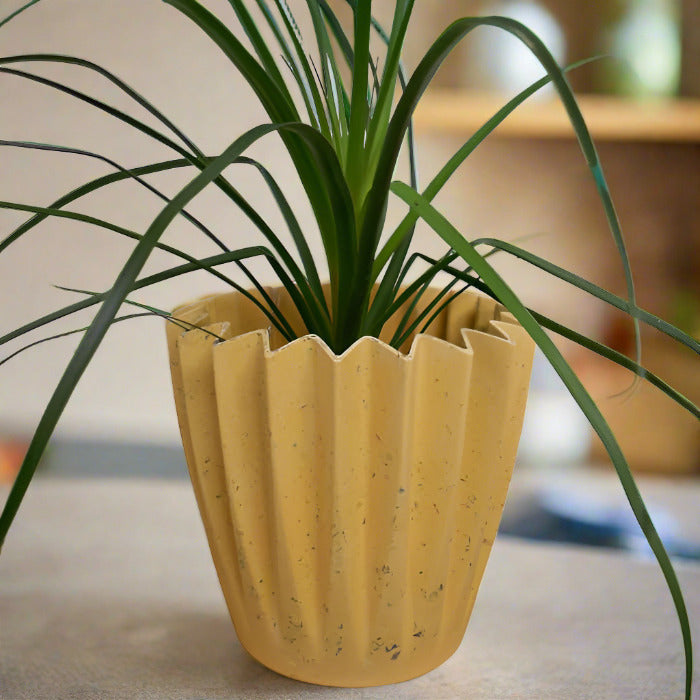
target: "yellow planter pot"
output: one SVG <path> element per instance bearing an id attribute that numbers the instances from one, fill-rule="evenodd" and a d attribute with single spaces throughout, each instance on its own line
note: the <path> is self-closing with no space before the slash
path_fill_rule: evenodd
<path id="1" fill-rule="evenodd" d="M 379 685 L 410 679 L 433 669 L 449 657 L 461 642 L 502 512 L 521 429 L 534 345 L 522 328 L 488 298 L 465 293 L 433 322 L 428 334 L 415 336 L 405 355 L 374 338 L 362 338 L 340 357 L 313 335 L 285 345 L 254 305 L 236 292 L 204 299 L 176 310 L 174 316 L 227 339 L 221 343 L 210 333 L 167 325 L 175 399 L 188 465 L 216 568 L 239 640 L 254 658 L 279 673 L 308 682 L 337 686 Z M 284 311 L 290 309 L 289 301 L 279 289 L 271 291 Z"/>

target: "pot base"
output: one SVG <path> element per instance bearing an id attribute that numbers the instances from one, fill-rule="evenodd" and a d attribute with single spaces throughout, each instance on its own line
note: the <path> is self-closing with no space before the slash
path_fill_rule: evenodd
<path id="1" fill-rule="evenodd" d="M 301 682 L 322 686 L 356 688 L 381 686 L 404 682 L 420 677 L 436 669 L 453 655 L 461 643 L 462 634 L 448 647 L 441 639 L 439 644 L 434 639 L 432 648 L 427 650 L 416 648 L 407 653 L 377 640 L 368 645 L 369 650 L 364 659 L 342 657 L 342 651 L 336 656 L 330 654 L 317 660 L 307 659 L 293 661 L 287 650 L 281 650 L 276 654 L 272 654 L 269 649 L 254 653 L 243 645 L 247 652 L 257 661 L 267 668 L 281 675 Z M 429 639 L 426 646 L 431 646 Z"/>

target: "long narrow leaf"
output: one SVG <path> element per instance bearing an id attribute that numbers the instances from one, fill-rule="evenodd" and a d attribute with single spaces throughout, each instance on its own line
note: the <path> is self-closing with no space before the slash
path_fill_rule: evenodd
<path id="1" fill-rule="evenodd" d="M 135 175 L 137 176 L 166 171 L 172 169 L 192 166 L 187 159 L 175 159 L 133 168 L 127 172 L 121 171 L 97 178 L 82 185 L 63 196 L 51 204 L 49 208 L 58 209 L 86 195 L 115 183 L 125 180 Z M 37 214 L 15 229 L 0 242 L 0 253 L 30 229 L 37 225 L 47 218 L 49 214 Z"/>
<path id="2" fill-rule="evenodd" d="M 355 57 L 352 46 L 335 14 L 326 0 L 319 0 L 322 9 L 328 21 L 329 25 L 350 70 L 354 74 Z M 418 177 L 418 165 L 415 144 L 415 137 L 413 123 L 410 119 L 407 131 L 407 146 L 411 184 L 416 190 L 419 184 Z M 389 50 L 391 38 L 375 18 L 371 15 L 370 22 L 372 27 Z M 397 68 L 398 80 L 402 90 L 406 87 L 407 81 L 406 72 L 402 62 L 399 57 Z M 397 275 L 409 250 L 410 240 L 404 239 L 401 259 L 396 266 Z M 358 11 L 358 5 L 357 0 L 345 0 L 352 9 L 355 15 Z M 378 81 L 374 62 L 370 57 L 369 61 L 375 80 L 375 85 Z M 406 10 L 399 8 L 402 13 Z M 410 239 L 410 233 L 406 238 Z M 370 174 L 368 170 L 366 176 Z"/>
<path id="3" fill-rule="evenodd" d="M 0 57 L 0 65 L 4 65 L 21 62 L 36 62 L 59 63 L 79 66 L 95 72 L 103 76 L 150 113 L 182 141 L 184 145 L 194 153 L 199 152 L 194 143 L 167 117 L 134 89 L 107 69 L 93 62 L 76 57 L 58 54 L 29 54 L 4 57 Z"/>
<path id="4" fill-rule="evenodd" d="M 288 121 L 298 121 L 298 114 L 293 104 L 287 98 L 281 87 L 255 59 L 236 36 L 212 13 L 195 0 L 164 0 L 165 3 L 172 6 L 199 26 L 219 47 L 238 70 L 256 94 L 273 121 L 279 122 Z"/>
<path id="5" fill-rule="evenodd" d="M 0 20 L 0 28 L 9 22 L 17 16 L 32 6 L 38 3 L 41 0 L 31 0 L 16 10 L 6 17 Z"/>
<path id="6" fill-rule="evenodd" d="M 130 86 L 110 72 L 97 64 L 79 58 L 51 54 L 28 55 L 0 58 L 0 64 L 31 61 L 68 63 L 84 67 L 97 72 L 107 78 L 164 124 L 179 137 L 192 152 L 192 156 L 188 156 L 193 165 L 197 165 L 201 168 L 207 160 L 202 152 L 189 138 L 158 110 Z M 287 252 L 254 209 L 250 207 L 241 195 L 222 178 L 218 178 L 217 183 L 221 188 L 243 211 L 258 227 L 283 258 Z M 130 118 L 124 119 L 124 113 L 114 109 L 103 103 L 52 81 L 42 82 L 57 89 L 62 89 L 72 95 L 104 110 L 156 139 L 156 132 L 151 131 L 143 124 Z M 228 250 L 226 246 L 209 231 L 205 230 L 208 236 L 224 250 Z M 117 168 L 123 169 L 112 161 L 86 152 L 80 154 L 96 156 Z M 294 274 L 297 283 L 303 290 L 304 284 L 299 275 Z M 175 149 L 175 144 L 161 137 L 160 141 Z M 308 271 L 309 255 L 304 259 Z M 296 271 L 288 265 L 291 273 Z M 186 151 L 180 151 L 183 155 L 188 155 Z M 30 74 L 21 74 L 26 78 Z M 287 256 L 287 265 L 291 259 Z"/>
<path id="7" fill-rule="evenodd" d="M 395 165 L 408 124 L 418 102 L 441 64 L 463 37 L 479 26 L 493 26 L 512 34 L 528 47 L 546 70 L 557 90 L 575 131 L 590 170 L 593 175 L 613 237 L 618 248 L 624 268 L 630 302 L 635 305 L 634 285 L 621 229 L 594 145 L 564 73 L 541 40 L 529 29 L 515 20 L 501 17 L 468 17 L 456 21 L 446 29 L 432 45 L 419 64 L 399 101 L 387 130 L 371 191 L 367 198 L 366 215 L 360 234 L 359 270 L 353 296 L 353 307 L 358 309 L 347 326 L 354 333 L 361 327 L 368 300 L 366 291 L 370 286 L 374 255 L 384 222 L 387 203 L 385 194 L 393 176 Z M 638 322 L 634 319 L 635 335 L 637 342 L 637 358 L 640 354 Z"/>
<path id="8" fill-rule="evenodd" d="M 425 319 L 430 315 L 430 319 L 423 327 L 427 328 L 442 308 L 446 306 L 448 302 L 440 303 L 443 298 L 460 278 L 455 276 L 453 280 L 444 287 L 434 300 L 430 302 L 406 328 L 404 322 L 408 323 L 410 311 L 405 316 L 398 329 L 403 332 L 396 343 L 390 343 L 395 347 L 400 347 Z M 458 256 L 455 251 L 450 250 L 445 256 L 438 260 L 433 259 L 421 253 L 415 253 L 409 261 L 409 265 L 414 258 L 423 260 L 429 263 L 431 267 L 426 276 L 421 294 L 425 292 L 438 272 L 447 271 L 451 273 L 454 269 L 449 265 Z M 399 295 L 380 322 L 382 325 L 395 311 L 395 307 L 402 295 Z M 486 258 L 499 251 L 491 250 L 482 257 Z M 439 310 L 431 315 L 431 311 L 437 306 Z M 420 297 L 418 294 L 413 307 Z M 451 297 L 452 300 L 462 292 Z M 471 268 L 467 268 L 465 274 L 469 272 Z M 406 268 L 410 267 L 407 263 Z"/>
<path id="9" fill-rule="evenodd" d="M 431 314 L 437 308 L 441 306 L 450 290 L 457 284 L 458 279 L 452 279 L 448 284 L 444 286 L 416 317 L 412 322 L 408 323 L 409 318 L 408 315 L 403 318 L 400 332 L 398 328 L 390 344 L 398 349 L 406 342 L 416 330 Z M 427 289 L 427 284 L 422 291 L 424 293 Z M 416 303 L 420 297 L 416 294 Z"/>
<path id="10" fill-rule="evenodd" d="M 60 83 L 22 71 L 6 68 L 0 68 L 0 72 L 35 81 L 58 90 L 98 108 L 119 119 L 130 126 L 157 140 L 175 150 L 200 168 L 204 167 L 204 163 L 199 155 L 199 151 L 189 139 L 185 140 L 196 150 L 192 154 L 164 135 L 120 110 Z M 255 210 L 245 201 L 243 197 L 222 178 L 218 178 L 217 183 L 222 189 L 267 236 L 280 253 L 284 256 L 283 246 L 277 245 L 269 228 Z M 119 80 L 119 85 L 129 90 L 129 94 L 136 99 L 141 97 L 135 92 Z M 319 187 L 311 189 L 315 194 L 313 204 L 319 201 Z M 94 69 L 99 70 L 105 75 L 112 75 L 94 64 L 90 64 Z M 296 113 L 293 108 L 281 111 L 286 114 L 294 116 Z M 316 169 L 305 166 L 307 175 L 313 174 Z M 140 104 L 147 105 L 146 101 L 141 98 Z M 198 3 L 189 3 L 198 8 Z M 310 176 L 307 181 L 315 181 Z M 326 216 L 327 220 L 331 220 L 332 216 Z"/>
<path id="11" fill-rule="evenodd" d="M 422 328 L 419 332 L 426 334 L 427 330 L 434 321 L 452 302 L 462 294 L 471 288 L 471 284 L 467 283 L 457 291 L 444 300 L 438 305 L 435 308 L 425 321 Z"/>
<path id="12" fill-rule="evenodd" d="M 534 318 L 542 326 L 575 343 L 623 367 L 658 388 L 670 398 L 696 418 L 700 420 L 700 408 L 689 399 L 671 386 L 657 375 L 621 353 L 591 339 L 584 335 L 545 316 L 533 310 L 530 310 Z"/>
<path id="13" fill-rule="evenodd" d="M 316 0 L 318 1 L 331 33 L 337 44 L 338 48 L 348 67 L 351 74 L 354 74 L 355 59 L 353 47 L 345 32 L 339 19 L 327 1 L 328 0 Z M 368 111 L 368 117 L 371 119 L 374 109 L 374 102 L 379 90 L 379 80 L 378 69 L 376 60 L 369 54 L 368 59 L 369 70 L 371 72 L 373 84 L 367 95 Z M 370 21 L 373 29 L 375 26 L 375 20 L 373 16 Z M 352 2 L 353 11 L 356 10 L 357 4 Z M 349 102 L 347 108 L 352 111 Z"/>
<path id="14" fill-rule="evenodd" d="M 304 69 L 300 66 L 298 58 L 290 45 L 288 40 L 268 4 L 265 0 L 255 0 L 282 51 L 282 59 L 291 72 L 303 99 L 310 122 L 326 136 L 330 135 L 327 129 L 327 122 L 319 113 L 319 109 Z"/>
<path id="15" fill-rule="evenodd" d="M 313 104 L 313 109 L 317 119 L 321 126 L 322 133 L 330 140 L 332 139 L 330 127 L 321 94 L 317 87 L 310 61 L 304 51 L 300 32 L 292 14 L 285 0 L 273 0 L 293 46 L 299 68 L 303 73 L 303 82 Z"/>
<path id="16" fill-rule="evenodd" d="M 528 86 L 511 99 L 481 126 L 474 133 L 455 153 L 439 171 L 424 190 L 423 195 L 428 201 L 432 201 L 471 153 L 512 113 L 526 100 L 551 82 L 551 77 L 547 75 Z M 375 260 L 372 273 L 372 280 L 376 280 L 389 259 L 406 235 L 419 216 L 411 210 L 404 218 L 378 253 Z M 567 72 L 599 59 L 595 58 L 585 59 L 569 65 L 563 70 Z M 412 188 L 417 189 L 414 184 Z"/>
<path id="17" fill-rule="evenodd" d="M 150 287 L 159 283 L 200 270 L 212 270 L 219 266 L 245 259 L 260 257 L 264 257 L 282 280 L 283 278 L 279 273 L 283 270 L 270 251 L 263 246 L 252 246 L 199 259 L 171 268 L 153 274 L 137 281 L 131 286 L 129 293 Z M 105 292 L 54 311 L 11 331 L 0 337 L 0 346 L 12 341 L 26 334 L 103 302 L 107 296 Z M 274 317 L 270 316 L 270 311 L 259 304 L 247 291 L 243 290 L 250 300 L 257 304 L 263 313 L 274 323 Z"/>
<path id="18" fill-rule="evenodd" d="M 394 20 L 388 43 L 387 55 L 381 82 L 381 86 L 374 115 L 368 131 L 368 139 L 367 148 L 369 152 L 370 163 L 377 162 L 385 138 L 394 97 L 401 56 L 401 49 L 403 45 L 414 5 L 414 0 L 398 0 L 394 12 Z"/>
<path id="19" fill-rule="evenodd" d="M 267 72 L 273 82 L 277 85 L 280 92 L 288 101 L 293 106 L 293 101 L 285 82 L 263 36 L 260 32 L 253 18 L 244 3 L 240 0 L 228 0 L 234 11 L 243 29 L 250 41 L 263 67 Z"/>
<path id="20" fill-rule="evenodd" d="M 323 15 L 317 0 L 307 0 L 307 6 L 312 19 L 321 66 L 321 73 L 323 81 L 327 112 L 331 129 L 331 139 L 339 159 L 343 162 L 347 154 L 348 127 L 345 106 L 347 95 L 342 79 L 338 70 Z"/>
<path id="21" fill-rule="evenodd" d="M 458 256 L 454 251 L 450 251 L 439 260 L 432 261 L 429 269 L 425 271 L 398 293 L 386 311 L 383 317 L 378 321 L 375 335 L 379 335 L 382 325 L 408 303 L 409 307 L 403 320 L 407 322 L 407 318 L 417 303 L 420 297 L 418 293 L 421 288 L 425 291 L 439 272 L 445 269 Z M 416 253 L 411 258 L 406 266 L 407 271 L 412 263 L 420 259 L 426 259 L 423 255 Z M 403 321 L 398 327 L 399 331 L 404 327 Z"/>
<path id="22" fill-rule="evenodd" d="M 444 287 L 433 300 L 429 302 L 426 306 L 408 326 L 393 347 L 400 347 L 422 323 L 423 327 L 420 332 L 425 332 L 439 313 L 471 286 L 470 282 L 448 298 L 444 298 L 460 279 L 464 280 L 472 269 L 467 267 L 463 277 L 454 276 L 453 280 Z M 420 258 L 426 260 L 433 267 L 442 271 L 452 272 L 453 268 L 446 261 L 447 255 L 439 260 L 433 260 L 422 254 L 418 254 Z M 483 256 L 485 259 L 500 251 L 493 249 Z M 449 257 L 457 255 L 452 250 Z"/>
<path id="23" fill-rule="evenodd" d="M 556 346 L 512 290 L 495 270 L 457 230 L 432 205 L 413 189 L 403 183 L 395 182 L 392 186 L 392 191 L 418 212 L 430 227 L 473 268 L 476 273 L 492 291 L 502 304 L 511 312 L 540 348 L 600 438 L 611 459 L 632 510 L 659 564 L 665 578 L 677 612 L 684 644 L 686 667 L 686 697 L 690 697 L 692 678 L 692 643 L 690 626 L 683 594 L 672 564 L 651 519 L 625 458 L 614 435 L 597 406 Z"/>
<path id="24" fill-rule="evenodd" d="M 133 231 L 98 218 L 76 212 L 48 207 L 40 207 L 11 202 L 0 201 L 0 209 L 30 212 L 46 217 L 55 217 L 73 220 L 103 228 L 137 241 L 142 239 L 141 235 Z M 250 272 L 240 261 L 234 261 L 258 290 L 276 318 L 275 325 L 285 337 L 291 339 L 293 333 L 283 317 L 272 300 Z M 254 301 L 261 308 L 265 308 L 238 284 L 218 271 L 204 266 L 199 267 L 203 270 L 209 272 L 214 276 Z M 158 241 L 154 247 L 197 265 L 198 259 L 178 249 Z M 289 278 L 282 277 L 283 282 Z"/>
<path id="25" fill-rule="evenodd" d="M 238 162 L 254 165 L 261 172 L 290 227 L 292 234 L 304 261 L 307 272 L 315 283 L 316 301 L 308 288 L 306 280 L 284 245 L 256 210 L 229 183 L 224 180 L 223 188 L 270 242 L 294 278 L 297 285 L 307 301 L 307 305 L 318 307 L 315 313 L 319 318 L 320 309 L 325 308 L 325 301 L 322 296 L 321 285 L 309 250 L 303 235 L 283 194 L 269 172 L 257 161 L 240 158 Z M 137 175 L 124 168 L 114 161 L 99 154 L 82 150 L 47 144 L 24 142 L 0 141 L 0 146 L 10 146 L 74 154 L 94 158 L 106 163 L 130 177 L 165 201 L 169 198 Z M 184 210 L 179 213 L 200 229 L 224 251 L 228 248 L 214 234 L 197 219 Z M 43 219 L 36 218 L 22 226 L 0 243 L 0 253 L 30 228 Z M 242 263 L 238 264 L 253 284 L 265 297 L 266 294 Z M 38 208 L 25 208 L 24 211 L 35 211 L 40 217 L 55 213 L 55 206 L 51 211 Z M 318 328 L 327 327 L 324 321 Z M 82 220 L 88 223 L 96 223 L 87 219 Z"/>
<path id="26" fill-rule="evenodd" d="M 293 210 L 277 182 L 269 171 L 257 160 L 241 156 L 236 163 L 253 165 L 260 173 L 271 192 L 286 223 L 302 262 L 308 281 L 325 313 L 329 315 L 318 271 L 307 241 Z"/>
<path id="27" fill-rule="evenodd" d="M 114 108 L 103 102 L 55 81 L 50 80 L 22 71 L 0 67 L 0 73 L 5 73 L 28 79 L 53 88 L 87 103 L 107 113 L 148 136 L 169 147 L 187 159 L 191 164 L 201 168 L 205 167 L 205 161 L 195 153 L 191 153 L 168 137 L 120 110 Z M 257 224 L 263 223 L 263 233 L 271 231 L 258 214 L 236 190 L 223 178 L 219 177 L 216 182 L 223 192 L 238 205 L 247 216 Z M 217 242 L 223 250 L 227 249 L 222 243 Z"/>
<path id="28" fill-rule="evenodd" d="M 399 278 L 410 248 L 412 238 L 416 223 L 408 227 L 397 246 L 392 252 L 391 263 L 387 272 L 382 279 L 372 301 L 372 308 L 376 311 L 385 310 L 391 300 L 398 292 Z M 417 190 L 419 186 L 418 171 L 413 120 L 409 119 L 406 138 L 410 173 L 410 185 Z M 354 65 L 354 58 L 349 42 L 343 32 L 342 27 L 337 23 L 330 23 L 351 71 Z M 370 24 L 380 38 L 387 46 L 388 52 L 392 40 L 377 20 L 372 15 Z M 407 82 L 406 73 L 402 62 L 399 57 L 397 66 L 398 78 L 401 89 L 405 90 Z M 362 335 L 368 334 L 368 328 L 372 328 L 374 319 L 369 318 L 361 331 Z M 352 8 L 353 12 L 357 12 L 357 0 L 346 0 L 347 4 Z M 333 16 L 326 0 L 322 0 L 322 7 Z M 406 7 L 396 8 L 405 13 Z M 371 282 L 376 280 L 376 274 Z"/>
<path id="29" fill-rule="evenodd" d="M 338 295 L 338 280 L 352 270 L 354 246 L 350 260 L 339 256 L 339 251 L 349 240 L 354 239 L 354 213 L 351 220 L 338 217 L 338 205 L 345 209 L 345 192 L 347 188 L 343 178 L 338 180 L 332 160 L 337 158 L 329 155 L 330 145 L 319 133 L 306 125 L 307 132 L 294 129 L 282 130 L 281 136 L 299 174 L 300 181 L 304 187 L 318 223 L 328 262 L 332 285 L 335 289 L 336 300 Z M 219 19 L 195 0 L 163 0 L 194 22 L 215 42 L 242 75 L 256 94 L 274 123 L 298 123 L 298 114 L 280 92 L 278 87 L 241 43 Z"/>
<path id="30" fill-rule="evenodd" d="M 45 343 L 83 333 L 87 331 L 89 327 L 83 327 L 45 337 L 27 344 L 18 349 L 0 360 L 0 366 L 1 366 L 32 348 L 36 347 Z M 117 317 L 113 320 L 113 324 L 132 319 L 153 316 L 153 312 L 139 312 Z"/>
<path id="31" fill-rule="evenodd" d="M 671 324 L 624 299 L 605 290 L 583 278 L 511 243 L 493 238 L 481 238 L 472 242 L 474 246 L 482 244 L 499 249 L 535 266 L 560 279 L 615 307 L 624 311 L 632 317 L 641 321 L 677 340 L 700 355 L 700 343 L 696 340 Z"/>
<path id="32" fill-rule="evenodd" d="M 185 148 L 168 137 L 150 126 L 126 113 L 84 93 L 61 83 L 26 71 L 8 68 L 0 68 L 0 73 L 22 78 L 47 86 L 82 101 L 107 113 L 155 140 L 167 146 L 186 158 L 193 158 L 191 154 Z"/>
<path id="33" fill-rule="evenodd" d="M 77 155 L 98 160 L 109 165 L 133 180 L 162 200 L 167 201 L 167 196 L 135 173 L 122 166 L 117 162 L 98 153 L 62 146 L 51 144 L 20 141 L 10 141 L 0 139 L 0 147 L 10 147 Z M 211 240 L 223 250 L 228 250 L 227 246 L 209 229 L 198 219 L 185 210 L 182 210 L 181 215 L 200 230 Z M 16 238 L 12 235 L 0 242 L 0 253 Z"/>
<path id="34" fill-rule="evenodd" d="M 262 125 L 247 132 L 231 144 L 220 156 L 215 159 L 171 200 L 155 219 L 134 249 L 78 346 L 46 407 L 9 495 L 0 519 L 0 547 L 23 499 L 32 477 L 59 420 L 77 384 L 104 337 L 136 279 L 162 234 L 181 209 L 210 183 L 247 148 L 264 135 L 279 129 L 280 125 Z"/>
<path id="35" fill-rule="evenodd" d="M 347 176 L 350 189 L 355 199 L 358 210 L 362 202 L 358 199 L 359 190 L 363 179 L 365 141 L 369 115 L 368 92 L 368 73 L 367 68 L 370 57 L 371 0 L 358 0 L 357 7 L 354 12 L 354 30 L 353 63 L 357 69 L 352 71 L 351 115 L 350 119 L 347 164 Z"/>

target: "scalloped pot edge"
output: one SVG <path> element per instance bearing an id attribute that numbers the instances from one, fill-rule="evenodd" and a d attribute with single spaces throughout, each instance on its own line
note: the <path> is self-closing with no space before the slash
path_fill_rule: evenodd
<path id="1" fill-rule="evenodd" d="M 377 338 L 363 338 L 338 357 L 318 337 L 307 335 L 287 344 L 244 295 L 233 293 L 204 298 L 175 310 L 173 316 L 200 328 L 187 331 L 169 322 L 167 329 L 174 394 L 187 462 L 216 569 L 238 637 L 251 656 L 282 675 L 317 684 L 352 687 L 379 685 L 410 679 L 431 670 L 451 656 L 462 640 L 502 513 L 522 426 L 534 346 L 526 332 L 496 302 L 477 294 L 463 294 L 399 352 Z M 295 312 L 281 289 L 267 290 L 288 318 Z M 396 329 L 396 320 L 386 327 L 387 338 Z"/>

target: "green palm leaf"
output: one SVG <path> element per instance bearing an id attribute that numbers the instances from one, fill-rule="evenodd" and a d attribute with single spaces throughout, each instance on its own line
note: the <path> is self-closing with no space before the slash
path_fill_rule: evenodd
<path id="1" fill-rule="evenodd" d="M 129 293 L 150 287 L 156 284 L 194 272 L 202 270 L 212 270 L 219 266 L 245 259 L 261 257 L 268 261 L 280 279 L 284 279 L 283 270 L 269 249 L 262 246 L 253 246 L 230 251 L 199 259 L 164 270 L 138 280 L 130 288 Z M 26 334 L 103 302 L 109 292 L 104 292 L 54 311 L 19 327 L 0 337 L 0 346 L 10 342 Z M 275 321 L 269 310 L 257 302 L 258 306 L 274 325 Z M 249 292 L 244 291 L 250 300 L 256 303 L 255 299 Z"/>
<path id="2" fill-rule="evenodd" d="M 201 154 L 189 138 L 169 119 L 139 93 L 107 69 L 93 62 L 76 57 L 57 54 L 28 54 L 5 57 L 0 57 L 0 65 L 29 62 L 52 63 L 59 63 L 78 66 L 97 73 L 103 76 L 150 113 L 182 141 L 184 145 L 194 153 Z"/>
<path id="3" fill-rule="evenodd" d="M 266 314 L 272 318 L 274 324 L 284 337 L 290 340 L 294 337 L 294 333 L 272 299 L 240 260 L 233 260 L 262 296 L 271 311 L 269 311 L 245 289 L 229 278 L 213 268 L 201 264 L 200 269 L 209 272 L 215 277 L 238 291 L 248 298 Z M 69 219 L 96 226 L 135 240 L 141 240 L 142 236 L 135 232 L 107 221 L 81 213 L 46 207 L 40 207 L 11 202 L 0 201 L 0 209 L 30 212 L 46 217 L 53 217 Z M 196 258 L 178 249 L 158 241 L 154 247 L 158 249 L 195 264 L 199 262 Z M 277 264 L 276 271 L 283 284 L 293 284 L 283 268 Z M 0 339 L 0 345 L 4 342 Z"/>
<path id="4" fill-rule="evenodd" d="M 304 50 L 298 28 L 285 0 L 273 0 L 293 47 L 293 53 L 267 6 L 264 0 L 257 0 L 274 32 L 280 45 L 283 49 L 287 62 L 297 76 L 297 82 L 301 90 L 307 105 L 307 110 L 313 117 L 312 121 L 319 124 L 319 129 L 330 141 L 332 137 L 324 104 L 316 83 L 311 63 Z"/>
<path id="5" fill-rule="evenodd" d="M 347 166 L 347 177 L 350 189 L 353 194 L 358 212 L 361 206 L 361 202 L 358 191 L 363 180 L 363 171 L 365 164 L 364 152 L 369 118 L 368 85 L 368 67 L 370 59 L 371 0 L 359 0 L 358 5 L 354 12 L 354 31 L 353 64 L 357 69 L 352 71 L 353 78 L 351 102 L 351 114 L 349 130 Z"/>
<path id="6" fill-rule="evenodd" d="M 3 19 L 0 19 L 0 28 L 9 22 L 14 18 L 28 9 L 32 6 L 38 3 L 41 0 L 31 0 L 19 8 Z"/>
<path id="7" fill-rule="evenodd" d="M 614 435 L 597 406 L 576 375 L 544 330 L 511 289 L 494 269 L 476 250 L 425 198 L 403 183 L 395 182 L 392 186 L 392 191 L 418 212 L 426 222 L 476 273 L 496 297 L 513 315 L 538 345 L 600 438 L 611 459 L 631 508 L 659 564 L 665 578 L 677 612 L 683 638 L 686 662 L 686 694 L 689 699 L 692 680 L 692 644 L 690 626 L 682 591 L 671 562 L 643 501 L 625 458 Z"/>
<path id="8" fill-rule="evenodd" d="M 145 180 L 139 174 L 129 170 L 113 160 L 95 152 L 52 144 L 21 141 L 10 141 L 0 139 L 0 147 L 10 147 L 77 155 L 94 159 L 109 165 L 121 173 L 127 178 L 131 178 L 140 185 L 154 194 L 162 200 L 168 200 L 167 196 Z M 0 242 L 0 253 L 24 233 L 42 221 L 46 217 L 35 217 L 31 222 L 26 222 Z M 182 210 L 181 215 L 200 230 L 211 240 L 223 250 L 228 250 L 227 246 L 217 238 L 213 232 L 209 229 L 198 219 L 185 210 Z M 61 204 L 53 203 L 52 208 L 60 208 Z M 74 201 L 75 198 L 69 198 L 64 202 Z M 188 166 L 188 162 L 183 162 Z"/>
<path id="9" fill-rule="evenodd" d="M 21 347 L 0 360 L 0 367 L 14 358 L 35 347 L 56 340 L 86 332 L 89 327 L 78 328 L 71 330 L 45 337 L 27 344 Z M 150 311 L 144 311 L 146 312 L 134 313 L 117 317 L 113 320 L 113 324 L 137 318 L 150 317 L 154 317 L 154 312 Z M 183 325 L 179 321 L 173 320 L 173 322 L 178 324 L 184 329 L 188 328 Z M 159 313 L 156 316 L 167 317 L 167 314 Z"/>
<path id="10" fill-rule="evenodd" d="M 48 442 L 77 384 L 121 307 L 137 277 L 165 229 L 185 206 L 253 143 L 265 135 L 279 129 L 281 125 L 262 125 L 249 131 L 232 143 L 230 147 L 214 160 L 173 198 L 155 219 L 138 243 L 102 303 L 94 319 L 86 331 L 48 403 L 29 446 L 27 453 L 0 517 L 0 548 Z"/>
<path id="11" fill-rule="evenodd" d="M 389 188 L 403 139 L 412 115 L 421 97 L 441 64 L 458 43 L 473 29 L 483 26 L 493 26 L 513 34 L 527 46 L 541 63 L 557 90 L 575 131 L 590 170 L 594 177 L 612 234 L 621 256 L 626 278 L 630 303 L 635 304 L 634 286 L 623 237 L 594 145 L 564 73 L 540 39 L 526 27 L 515 20 L 499 17 L 477 17 L 459 19 L 449 26 L 432 45 L 419 64 L 399 101 L 389 124 L 366 205 L 365 217 L 360 234 L 359 270 L 353 295 L 353 307 L 358 310 L 349 322 L 349 332 L 356 334 L 363 327 L 376 250 L 384 223 Z M 637 341 L 637 356 L 639 357 L 638 325 L 635 318 L 635 329 Z"/>
<path id="12" fill-rule="evenodd" d="M 482 244 L 501 250 L 529 263 L 607 303 L 608 304 L 624 311 L 632 317 L 649 325 L 666 334 L 685 345 L 700 355 L 700 343 L 696 340 L 671 324 L 644 310 L 632 303 L 603 289 L 579 276 L 552 263 L 513 244 L 493 238 L 481 238 L 472 242 L 474 246 Z"/>

